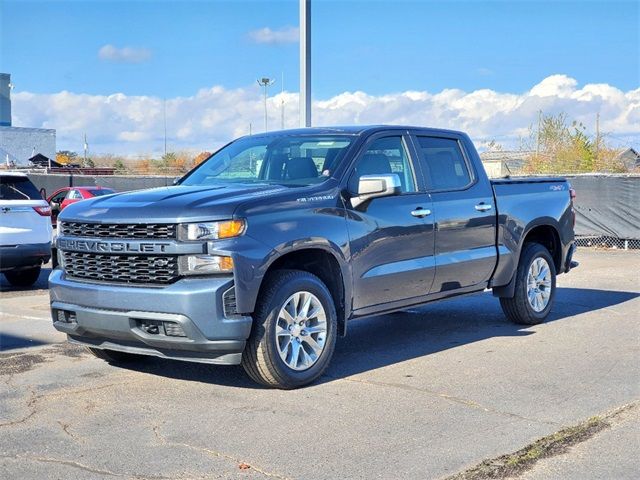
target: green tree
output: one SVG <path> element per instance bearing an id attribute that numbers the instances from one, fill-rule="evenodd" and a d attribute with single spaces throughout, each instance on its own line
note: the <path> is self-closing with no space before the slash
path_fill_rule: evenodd
<path id="1" fill-rule="evenodd" d="M 121 174 L 126 173 L 126 167 L 122 159 L 118 159 L 114 162 L 113 167 L 116 173 L 117 173 Z"/>
<path id="2" fill-rule="evenodd" d="M 556 115 L 541 115 L 537 128 L 530 127 L 529 141 L 523 144 L 523 149 L 534 151 L 527 165 L 527 172 L 532 173 L 583 173 L 599 171 L 618 172 L 623 170 L 617 158 L 616 150 L 607 146 L 603 135 L 594 136 L 590 134 L 584 124 L 574 121 L 570 122 L 566 114 L 561 113 Z"/>

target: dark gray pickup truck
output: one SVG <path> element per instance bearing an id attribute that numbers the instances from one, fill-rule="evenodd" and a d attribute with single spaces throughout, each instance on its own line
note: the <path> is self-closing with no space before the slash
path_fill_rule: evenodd
<path id="1" fill-rule="evenodd" d="M 562 178 L 505 179 L 489 181 L 469 136 L 455 131 L 409 127 L 376 126 L 293 130 L 243 137 L 227 145 L 170 187 L 100 197 L 69 206 L 60 216 L 57 242 L 59 265 L 50 276 L 51 307 L 54 326 L 101 358 L 115 363 L 135 360 L 143 355 L 218 364 L 241 364 L 255 381 L 278 388 L 293 388 L 313 382 L 328 366 L 338 336 L 346 335 L 348 320 L 398 310 L 444 298 L 492 289 L 509 320 L 524 324 L 540 324 L 548 314 L 554 301 L 556 275 L 571 270 L 574 248 L 572 189 Z"/>

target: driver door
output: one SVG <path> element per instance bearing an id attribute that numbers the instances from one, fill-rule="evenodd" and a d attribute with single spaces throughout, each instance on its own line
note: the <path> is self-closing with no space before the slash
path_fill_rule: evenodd
<path id="1" fill-rule="evenodd" d="M 390 302 L 411 303 L 409 299 L 429 294 L 435 271 L 434 252 L 434 226 L 431 213 L 432 206 L 429 194 L 424 192 L 419 167 L 411 154 L 407 137 L 402 134 L 392 135 L 388 134 L 371 138 L 361 151 L 351 171 L 347 187 L 351 196 L 357 195 L 360 175 L 397 174 L 401 183 L 400 194 L 372 199 L 355 208 L 347 201 L 347 222 L 350 241 L 351 261 L 353 277 L 353 311 L 366 309 L 366 313 L 391 307 Z"/>
<path id="2" fill-rule="evenodd" d="M 63 190 L 55 193 L 50 197 L 49 202 L 52 210 L 51 214 L 52 218 L 52 224 L 55 226 L 57 223 L 57 218 L 59 214 L 61 209 L 61 205 L 69 190 Z"/>

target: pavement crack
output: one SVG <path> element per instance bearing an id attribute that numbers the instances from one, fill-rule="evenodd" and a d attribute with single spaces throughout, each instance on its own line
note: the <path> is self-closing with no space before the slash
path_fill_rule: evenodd
<path id="1" fill-rule="evenodd" d="M 37 462 L 58 464 L 67 466 L 81 470 L 89 473 L 98 474 L 106 476 L 129 478 L 140 480 L 171 480 L 173 477 L 157 476 L 154 475 L 150 476 L 137 474 L 121 473 L 93 467 L 74 461 L 48 457 L 29 455 L 13 454 L 15 455 L 0 455 L 0 458 L 20 460 L 28 460 Z"/>
<path id="2" fill-rule="evenodd" d="M 267 477 L 276 478 L 283 480 L 291 480 L 290 478 L 276 473 L 267 471 L 251 463 L 235 457 L 229 454 L 204 447 L 202 447 L 183 442 L 169 441 L 160 431 L 160 425 L 153 425 L 153 431 L 155 436 L 159 443 L 163 445 L 178 446 L 201 452 L 220 458 L 232 461 L 237 465 L 239 469 L 250 469 Z"/>
<path id="3" fill-rule="evenodd" d="M 37 397 L 35 391 L 32 389 L 30 389 L 30 398 L 27 402 L 27 408 L 31 411 L 27 415 L 19 419 L 3 423 L 0 423 L 0 427 L 9 427 L 27 422 L 31 418 L 37 413 L 36 403 L 37 401 Z"/>
<path id="4" fill-rule="evenodd" d="M 75 442 L 79 440 L 77 436 L 72 433 L 69 429 L 71 425 L 61 422 L 63 421 L 57 421 L 57 422 L 60 426 L 65 434 L 72 438 Z"/>
<path id="5" fill-rule="evenodd" d="M 471 400 L 466 399 L 445 393 L 418 387 L 390 382 L 381 382 L 369 380 L 364 380 L 353 378 L 349 378 L 329 377 L 331 378 L 368 385 L 379 386 L 394 388 L 422 393 L 438 397 L 447 401 L 475 409 L 482 411 L 520 420 L 555 426 L 560 425 L 556 422 L 526 417 L 515 413 L 502 411 L 494 408 L 488 407 Z"/>

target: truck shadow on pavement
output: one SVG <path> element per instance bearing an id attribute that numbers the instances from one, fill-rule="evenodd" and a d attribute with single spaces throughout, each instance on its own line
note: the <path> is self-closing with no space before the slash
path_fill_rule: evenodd
<path id="1" fill-rule="evenodd" d="M 338 339 L 333 359 L 326 373 L 317 381 L 315 385 L 358 374 L 494 337 L 521 337 L 535 334 L 534 328 L 544 328 L 544 325 L 532 327 L 510 323 L 503 314 L 497 299 L 488 294 L 478 294 L 432 304 L 396 313 L 357 320 L 349 323 L 347 339 Z M 142 362 L 125 366 L 132 370 L 172 378 L 228 386 L 251 388 L 260 388 L 245 375 L 241 367 L 216 366 L 149 358 Z M 553 310 L 546 323 L 568 319 L 579 320 L 572 317 L 580 314 L 614 306 L 639 297 L 639 293 L 575 288 L 559 288 Z"/>

